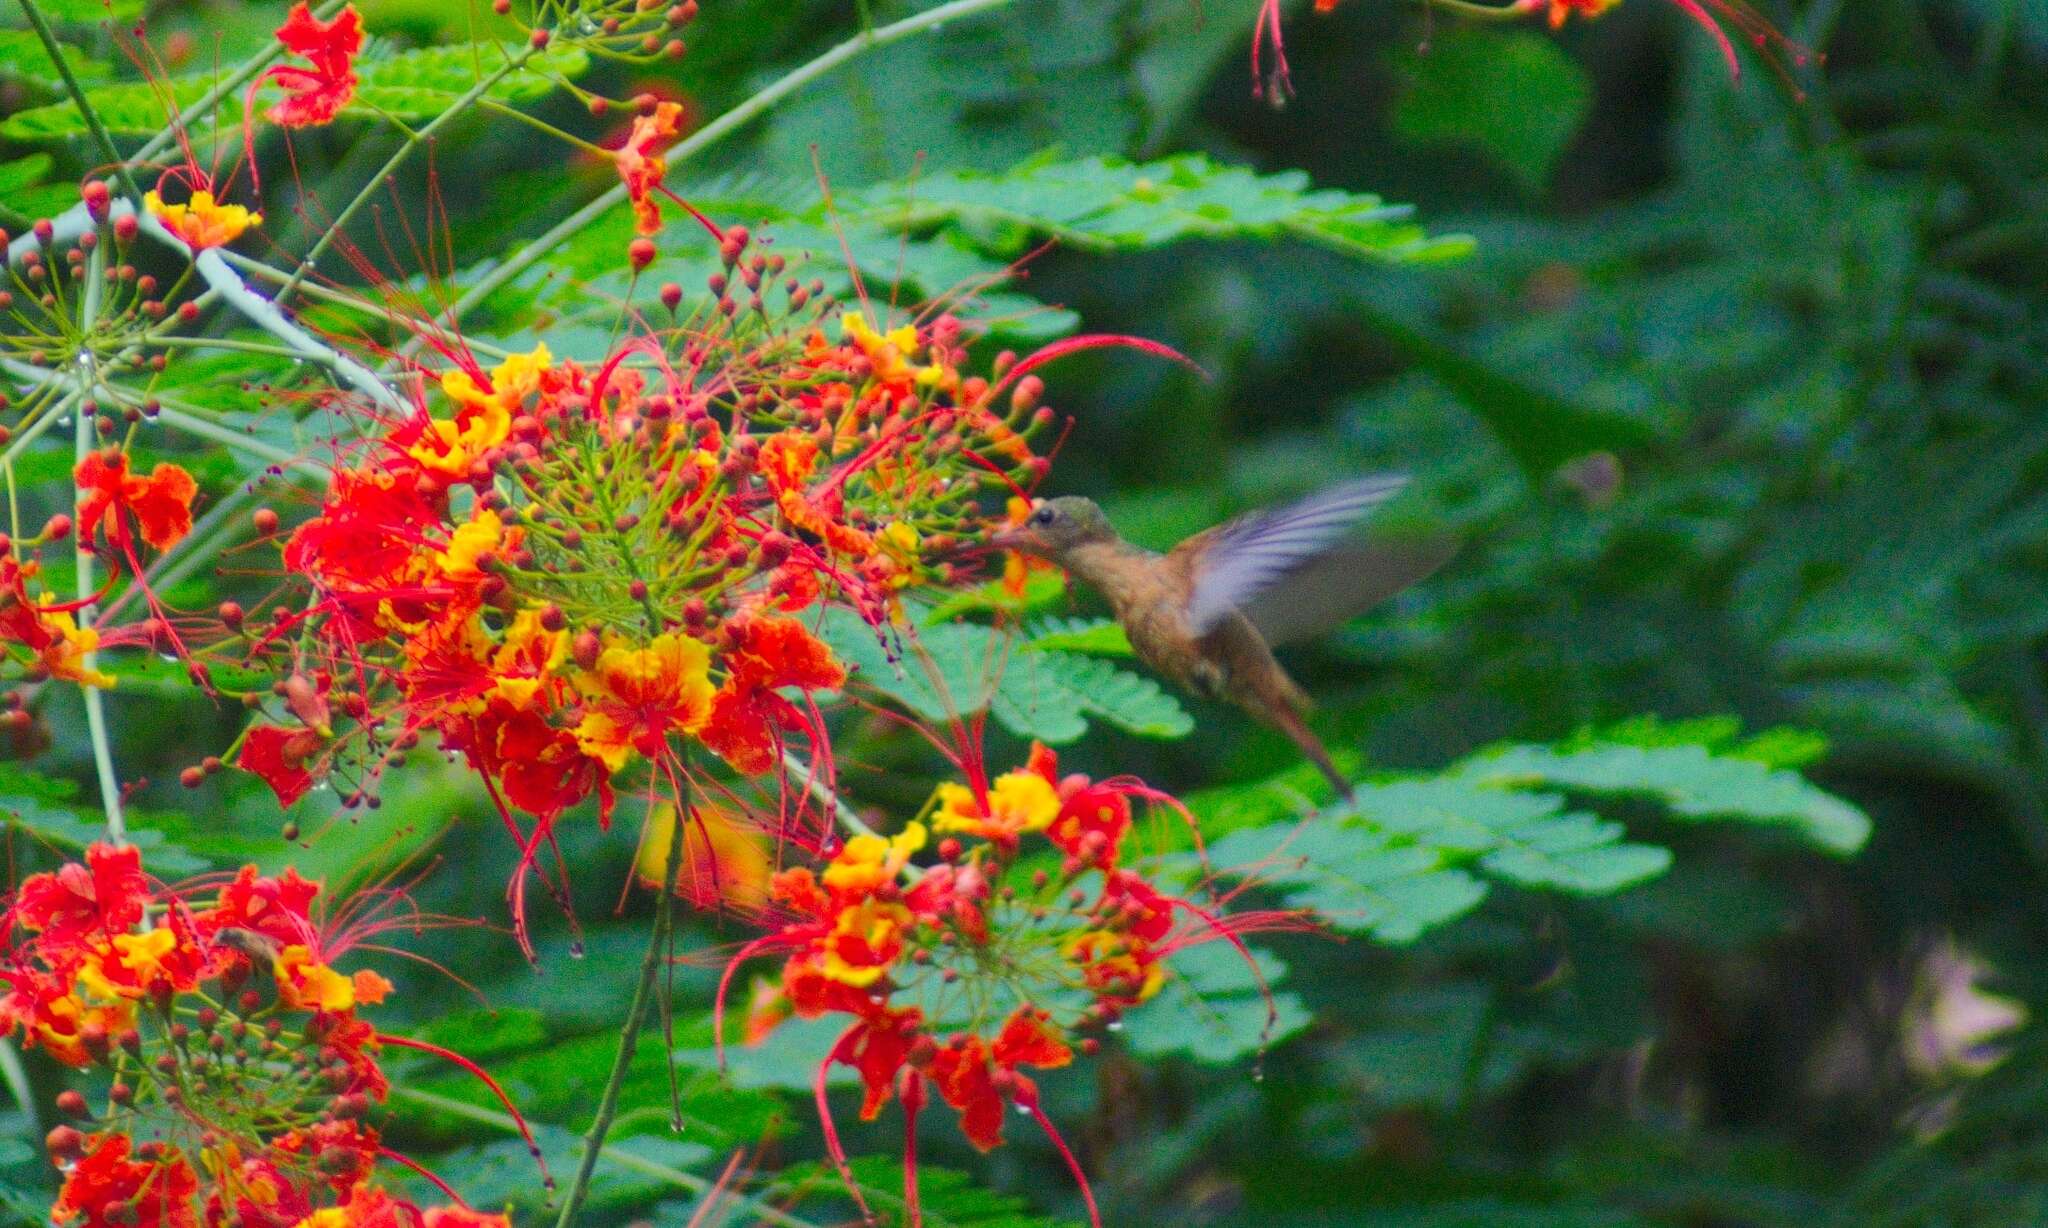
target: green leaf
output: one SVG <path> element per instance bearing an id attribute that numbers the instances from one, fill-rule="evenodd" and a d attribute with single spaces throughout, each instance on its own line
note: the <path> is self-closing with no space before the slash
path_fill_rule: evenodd
<path id="1" fill-rule="evenodd" d="M 37 35 L 30 31 L 0 29 L 0 81 L 13 80 L 22 81 L 46 93 L 57 92 L 65 87 L 50 60 L 47 50 Z M 92 57 L 74 47 L 60 44 L 74 74 L 84 83 L 104 80 L 112 74 L 112 66 L 106 62 Z"/>
<path id="2" fill-rule="evenodd" d="M 1132 657 L 1133 650 L 1121 624 L 1112 619 L 1093 619 L 1049 617 L 1034 622 L 1027 630 L 1026 648 L 1035 651 L 1061 651 L 1103 656 Z"/>
<path id="3" fill-rule="evenodd" d="M 1176 951 L 1168 963 L 1168 976 L 1155 997 L 1127 1014 L 1119 1037 L 1131 1051 L 1142 1057 L 1185 1056 L 1204 1064 L 1225 1064 L 1266 1049 L 1307 1027 L 1313 1016 L 1296 995 L 1274 989 L 1286 977 L 1287 966 L 1269 953 L 1253 949 L 1251 962 L 1230 943 L 1218 938 Z"/>
<path id="4" fill-rule="evenodd" d="M 1033 1214 L 1023 1198 L 978 1187 L 966 1173 L 921 1163 L 917 1170 L 922 1221 L 928 1228 L 1071 1228 L 1071 1222 Z M 853 1182 L 882 1224 L 897 1228 L 906 1223 L 901 1158 L 892 1156 L 860 1156 L 849 1161 Z M 774 1189 L 779 1195 L 801 1198 L 806 1205 L 813 1201 L 851 1204 L 842 1178 L 833 1166 L 817 1161 L 788 1166 L 778 1177 Z"/>
<path id="5" fill-rule="evenodd" d="M 894 698 L 925 720 L 941 722 L 987 709 L 1012 733 L 1052 744 L 1072 743 L 1085 733 L 1091 719 L 1145 737 L 1168 739 L 1185 736 L 1194 726 L 1185 709 L 1153 681 L 1121 669 L 1107 661 L 1058 651 L 1016 652 L 1010 634 L 974 624 L 948 623 L 880 635 L 851 611 L 834 608 L 820 620 L 819 633 L 854 673 L 855 682 Z"/>
<path id="6" fill-rule="evenodd" d="M 381 112 L 409 121 L 434 118 L 497 66 L 513 48 L 487 45 L 419 48 L 360 62 L 358 92 L 344 114 L 375 120 Z M 130 81 L 90 87 L 86 98 L 113 136 L 152 136 L 167 123 L 165 92 L 176 107 L 187 107 L 199 101 L 218 81 L 212 73 L 169 78 L 161 83 Z M 493 84 L 486 96 L 506 104 L 534 100 L 556 89 L 552 76 L 575 77 L 588 68 L 588 53 L 564 43 L 546 50 L 528 65 Z M 68 100 L 19 111 L 0 123 L 0 136 L 19 141 L 61 140 L 87 131 L 76 105 Z M 243 99 L 238 94 L 220 100 L 216 113 L 220 125 L 243 123 Z"/>
<path id="7" fill-rule="evenodd" d="M 52 23 L 85 26 L 99 26 L 110 18 L 115 21 L 124 21 L 140 15 L 146 7 L 146 0 L 38 0 L 38 7 Z"/>
<path id="8" fill-rule="evenodd" d="M 54 167 L 54 160 L 49 154 L 35 153 L 22 158 L 0 164 L 0 191 L 11 194 L 42 182 Z"/>
<path id="9" fill-rule="evenodd" d="M 1453 29 L 1431 42 L 1427 51 L 1400 57 L 1406 84 L 1393 113 L 1394 128 L 1406 138 L 1424 144 L 1475 144 L 1532 195 L 1540 193 L 1591 107 L 1593 91 L 1588 75 L 1550 38 L 1530 30 Z"/>
<path id="10" fill-rule="evenodd" d="M 1570 808 L 1559 791 L 1651 799 L 1686 820 L 1726 819 L 1789 827 L 1809 842 L 1839 855 L 1854 852 L 1868 836 L 1869 820 L 1854 807 L 1755 754 L 1788 745 L 1802 754 L 1812 741 L 1780 730 L 1743 742 L 1733 721 L 1710 720 L 1680 723 L 1632 722 L 1607 735 L 1582 735 L 1554 747 L 1520 745 L 1484 751 L 1437 775 L 1359 784 L 1351 800 L 1304 821 L 1306 777 L 1283 778 L 1196 795 L 1189 800 L 1212 838 L 1208 858 L 1223 874 L 1274 888 L 1290 906 L 1317 911 L 1335 928 L 1399 945 L 1462 915 L 1482 901 L 1487 888 L 1477 875 L 1523 887 L 1590 896 L 1611 895 L 1666 873 L 1673 858 L 1666 848 L 1627 841 L 1623 824 Z M 1632 737 L 1653 744 L 1640 746 L 1607 737 Z"/>
<path id="11" fill-rule="evenodd" d="M 1460 770 L 1465 779 L 1510 787 L 1551 786 L 1598 794 L 1650 796 L 1680 818 L 1698 820 L 1725 819 L 1788 827 L 1801 838 L 1827 851 L 1847 855 L 1860 849 L 1870 835 L 1870 819 L 1856 807 L 1812 785 L 1796 774 L 1745 757 L 1717 755 L 1698 745 L 1651 747 L 1607 743 L 1564 752 L 1537 746 L 1517 746 L 1477 757 Z"/>
<path id="12" fill-rule="evenodd" d="M 550 1205 L 551 1192 L 542 1187 L 539 1168 L 522 1139 L 507 1137 L 434 1155 L 427 1167 L 479 1209 L 494 1212 L 511 1209 L 523 1223 Z M 716 1153 L 701 1141 L 642 1134 L 614 1140 L 594 1171 L 586 1205 L 593 1211 L 642 1204 L 665 1192 L 693 1189 L 664 1174 L 662 1170 L 688 1171 L 704 1166 Z M 541 1125 L 533 1129 L 551 1173 L 574 1173 L 582 1151 L 583 1137 L 564 1128 Z M 421 1185 L 422 1200 L 438 1201 L 432 1189 Z"/>
<path id="13" fill-rule="evenodd" d="M 1467 913 L 1484 899 L 1488 886 L 1454 864 L 1459 858 L 1443 849 L 1424 846 L 1407 838 L 1361 826 L 1318 821 L 1296 829 L 1280 824 L 1242 830 L 1210 845 L 1209 860 L 1225 874 L 1252 878 L 1279 891 L 1288 906 L 1313 910 L 1341 932 L 1369 934 L 1379 942 L 1395 945 L 1411 943 L 1427 931 Z"/>
<path id="14" fill-rule="evenodd" d="M 1069 161 L 1035 160 L 998 175 L 959 170 L 879 187 L 838 202 L 847 215 L 893 230 L 917 234 L 945 226 L 973 249 L 1009 259 L 1021 254 L 1035 241 L 1049 236 L 1073 247 L 1098 251 L 1144 250 L 1192 239 L 1294 238 L 1357 255 L 1398 262 L 1442 260 L 1464 254 L 1471 246 L 1464 237 L 1432 238 L 1411 221 L 1413 210 L 1370 195 L 1314 189 L 1301 171 L 1264 175 L 1246 168 L 1219 164 L 1194 153 L 1143 163 L 1100 157 Z"/>
<path id="15" fill-rule="evenodd" d="M 711 1069 L 695 1064 L 690 1051 L 680 1051 L 672 1062 L 657 1036 L 640 1039 L 621 1094 L 623 1104 L 661 1110 L 622 1120 L 614 1137 L 668 1130 L 672 1067 L 681 1115 L 691 1139 L 718 1146 L 748 1145 L 767 1135 L 784 1117 L 780 1099 L 764 1091 L 737 1089 Z M 524 1114 L 541 1121 L 580 1122 L 598 1097 L 611 1071 L 618 1037 L 601 1033 L 553 1041 L 541 1048 L 492 1060 L 490 1070 Z M 423 1061 L 410 1086 L 482 1107 L 496 1108 L 497 1102 L 482 1085 L 464 1072 L 434 1073 L 431 1063 Z M 423 1126 L 432 1124 L 459 1137 L 472 1128 L 460 1119 L 423 1109 L 418 1113 Z"/>
<path id="16" fill-rule="evenodd" d="M 34 839 L 70 853 L 82 852 L 87 846 L 106 837 L 103 815 L 76 802 L 80 789 L 73 781 L 46 777 L 13 764 L 0 764 L 0 816 L 9 826 L 18 827 Z M 142 851 L 145 868 L 159 877 L 191 874 L 211 867 L 211 862 L 168 840 L 163 832 L 137 823 L 127 832 L 128 841 Z"/>

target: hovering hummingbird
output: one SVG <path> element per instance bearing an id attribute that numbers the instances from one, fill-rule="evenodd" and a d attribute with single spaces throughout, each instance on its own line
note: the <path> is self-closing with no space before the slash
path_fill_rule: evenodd
<path id="1" fill-rule="evenodd" d="M 1352 789 L 1304 721 L 1312 701 L 1274 658 L 1272 647 L 1320 635 L 1430 573 L 1448 559 L 1454 548 L 1443 538 L 1395 542 L 1356 538 L 1352 530 L 1408 484 L 1406 475 L 1378 475 L 1341 484 L 1290 505 L 1254 512 L 1190 537 L 1163 555 L 1123 541 L 1096 503 L 1080 496 L 1036 500 L 1024 522 L 991 537 L 989 545 L 1043 557 L 1104 594 L 1139 659 L 1183 688 L 1208 698 L 1229 700 L 1287 735 L 1347 799 Z"/>

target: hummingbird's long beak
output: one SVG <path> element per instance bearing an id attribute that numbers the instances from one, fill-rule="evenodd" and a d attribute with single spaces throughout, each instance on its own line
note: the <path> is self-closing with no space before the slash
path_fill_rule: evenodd
<path id="1" fill-rule="evenodd" d="M 1026 526 L 1017 525 L 991 535 L 986 542 L 986 549 L 1014 551 L 1036 554 L 1042 552 L 1042 545 L 1036 533 Z"/>

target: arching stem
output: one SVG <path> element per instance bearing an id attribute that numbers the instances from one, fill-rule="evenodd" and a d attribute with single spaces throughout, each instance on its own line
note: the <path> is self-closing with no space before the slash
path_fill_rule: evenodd
<path id="1" fill-rule="evenodd" d="M 591 1178 L 617 1113 L 619 1098 L 631 1066 L 643 1024 L 653 1004 L 657 974 L 667 964 L 667 949 L 673 922 L 675 885 L 687 836 L 683 826 L 688 808 L 687 796 L 678 797 L 664 877 L 660 887 L 652 933 L 642 961 L 637 986 L 621 1030 L 617 1054 L 586 1137 L 578 1168 L 565 1193 L 557 1220 L 557 1228 L 570 1228 L 587 1194 Z"/>

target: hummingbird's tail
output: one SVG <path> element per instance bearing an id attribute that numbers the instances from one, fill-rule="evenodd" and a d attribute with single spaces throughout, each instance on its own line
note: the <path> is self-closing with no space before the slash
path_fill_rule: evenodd
<path id="1" fill-rule="evenodd" d="M 1267 706 L 1267 713 L 1273 722 L 1327 778 L 1341 800 L 1350 801 L 1353 797 L 1353 784 L 1340 773 L 1320 739 L 1309 729 L 1299 709 L 1288 703 L 1272 703 Z"/>

